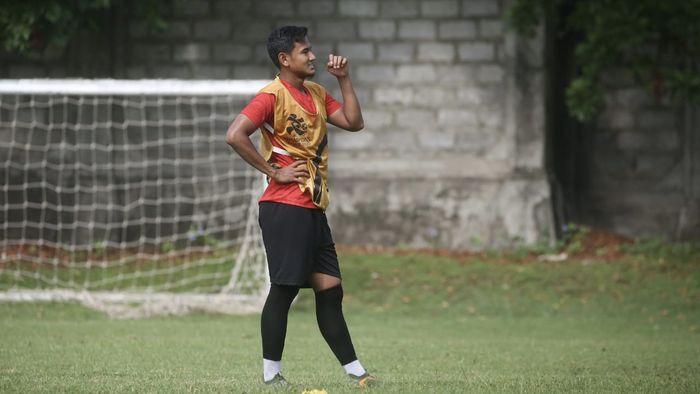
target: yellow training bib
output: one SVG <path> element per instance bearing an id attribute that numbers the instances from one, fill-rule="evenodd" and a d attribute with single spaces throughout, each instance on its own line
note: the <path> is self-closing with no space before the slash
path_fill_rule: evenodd
<path id="1" fill-rule="evenodd" d="M 260 93 L 274 94 L 276 98 L 275 104 L 274 125 L 264 124 L 261 130 L 262 136 L 260 152 L 265 159 L 269 161 L 273 151 L 280 154 L 289 155 L 298 160 L 306 160 L 307 169 L 310 176 L 303 185 L 299 185 L 301 190 L 310 194 L 315 205 L 325 210 L 329 203 L 329 191 L 327 185 L 328 155 L 327 118 L 325 103 L 326 91 L 322 86 L 312 82 L 306 81 L 304 85 L 310 93 L 318 113 L 314 114 L 309 112 L 299 105 L 277 76 L 275 80 L 260 90 Z M 279 147 L 273 146 L 271 142 L 273 137 Z"/>

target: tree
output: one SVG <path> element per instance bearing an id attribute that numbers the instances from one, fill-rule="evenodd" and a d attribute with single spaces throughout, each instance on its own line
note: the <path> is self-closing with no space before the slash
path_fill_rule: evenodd
<path id="1" fill-rule="evenodd" d="M 565 30 L 579 34 L 582 38 L 575 47 L 574 56 L 579 74 L 571 81 L 566 90 L 567 107 L 572 115 L 579 120 L 589 120 L 604 107 L 604 88 L 601 81 L 603 73 L 615 67 L 620 67 L 630 72 L 638 83 L 651 91 L 657 98 L 668 97 L 676 101 L 700 103 L 700 0 L 516 0 L 506 13 L 506 20 L 521 34 L 533 36 L 537 28 L 546 21 L 556 26 L 553 35 Z M 561 11 L 566 8 L 572 10 L 566 15 Z"/>
<path id="2" fill-rule="evenodd" d="M 97 22 L 101 13 L 120 2 L 119 0 L 24 0 L 20 1 L 10 1 L 0 6 L 0 41 L 5 50 L 23 53 L 42 50 L 49 45 L 64 47 L 81 28 L 88 28 L 92 30 L 98 30 L 99 26 Z M 161 16 L 162 1 L 156 0 L 141 0 L 136 2 L 136 12 L 147 21 L 148 26 L 154 30 L 164 29 L 165 23 Z"/>

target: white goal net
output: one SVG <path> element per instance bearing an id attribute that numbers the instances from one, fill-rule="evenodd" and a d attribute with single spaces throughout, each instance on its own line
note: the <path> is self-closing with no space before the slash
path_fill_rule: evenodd
<path id="1" fill-rule="evenodd" d="M 224 142 L 226 128 L 251 96 L 266 83 L 262 81 L 104 80 L 0 80 L 0 300 L 75 300 L 122 318 L 205 310 L 221 312 L 248 312 L 260 310 L 268 286 L 266 264 L 257 221 L 257 200 L 262 188 L 262 176 L 240 159 Z"/>

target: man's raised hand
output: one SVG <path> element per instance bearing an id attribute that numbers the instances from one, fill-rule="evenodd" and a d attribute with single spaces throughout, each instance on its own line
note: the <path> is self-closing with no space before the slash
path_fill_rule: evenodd
<path id="1" fill-rule="evenodd" d="M 329 72 L 333 75 L 337 77 L 344 77 L 348 75 L 348 59 L 345 57 L 337 55 L 329 54 L 329 60 L 328 58 L 327 68 Z"/>

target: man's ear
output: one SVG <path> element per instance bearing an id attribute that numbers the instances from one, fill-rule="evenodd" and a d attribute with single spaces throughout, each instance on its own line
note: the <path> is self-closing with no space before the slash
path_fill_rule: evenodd
<path id="1" fill-rule="evenodd" d="M 280 67 L 288 67 L 289 65 L 289 54 L 288 54 L 284 52 L 280 52 L 279 54 L 278 52 L 278 61 L 280 65 Z"/>

